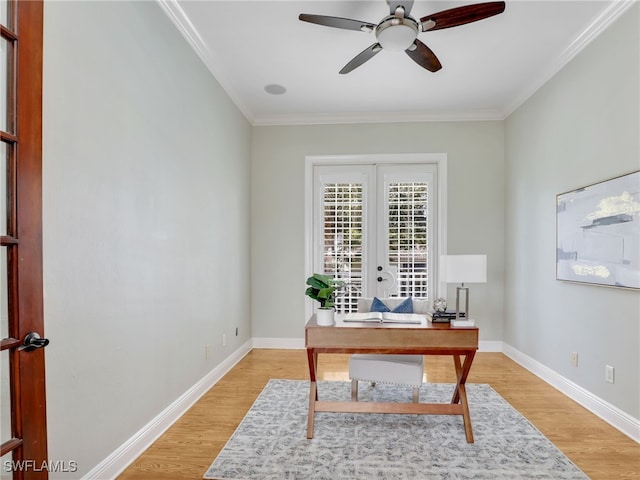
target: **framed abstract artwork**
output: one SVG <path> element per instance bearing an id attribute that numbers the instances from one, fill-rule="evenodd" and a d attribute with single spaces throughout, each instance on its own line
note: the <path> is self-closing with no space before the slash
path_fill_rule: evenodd
<path id="1" fill-rule="evenodd" d="M 640 289 L 640 171 L 631 173 L 557 195 L 557 217 L 556 272 L 558 280 L 633 289 Z"/>

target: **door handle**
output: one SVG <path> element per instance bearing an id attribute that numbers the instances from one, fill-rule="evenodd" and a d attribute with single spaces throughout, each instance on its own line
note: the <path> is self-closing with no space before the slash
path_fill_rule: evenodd
<path id="1" fill-rule="evenodd" d="M 18 350 L 31 351 L 40 348 L 44 348 L 49 344 L 49 340 L 45 338 L 41 338 L 37 332 L 29 332 L 25 337 L 22 346 L 18 348 Z"/>

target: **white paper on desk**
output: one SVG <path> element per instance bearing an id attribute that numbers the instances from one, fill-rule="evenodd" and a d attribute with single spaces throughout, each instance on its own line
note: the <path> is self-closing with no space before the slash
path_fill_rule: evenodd
<path id="1" fill-rule="evenodd" d="M 424 324 L 425 316 L 426 315 L 416 314 L 385 312 L 353 312 L 345 315 L 343 322 L 385 323 L 421 324 Z"/>

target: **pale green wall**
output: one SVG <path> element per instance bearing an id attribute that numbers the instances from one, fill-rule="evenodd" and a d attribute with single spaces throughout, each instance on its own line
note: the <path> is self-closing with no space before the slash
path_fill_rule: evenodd
<path id="1" fill-rule="evenodd" d="M 427 122 L 413 123 L 254 127 L 252 141 L 252 290 L 253 336 L 260 338 L 303 338 L 305 320 L 305 234 L 304 227 L 305 155 L 387 153 L 446 153 L 448 157 L 448 254 L 484 253 L 488 255 L 488 283 L 473 285 L 473 309 L 481 325 L 481 340 L 502 340 L 503 316 L 504 185 L 503 122 Z"/>
<path id="2" fill-rule="evenodd" d="M 602 34 L 510 117 L 506 120 L 506 217 L 505 342 L 594 394 L 636 418 L 640 418 L 640 293 L 633 291 L 560 282 L 555 279 L 555 207 L 557 194 L 640 169 L 639 73 L 640 41 L 638 32 L 640 6 L 636 5 Z M 612 385 L 605 382 L 605 363 L 615 367 L 616 383 Z M 579 366 L 575 369 L 570 362 L 570 352 L 579 352 Z"/>
<path id="3" fill-rule="evenodd" d="M 93 468 L 250 338 L 250 308 L 246 300 L 249 274 L 249 180 L 250 126 L 155 2 L 45 2 L 44 75 L 44 251 L 45 333 L 52 341 L 46 352 L 50 459 L 78 462 L 79 472 L 55 477 L 77 478 Z M 222 348 L 222 333 L 228 333 L 228 347 Z M 206 343 L 213 348 L 208 359 L 205 354 Z"/>

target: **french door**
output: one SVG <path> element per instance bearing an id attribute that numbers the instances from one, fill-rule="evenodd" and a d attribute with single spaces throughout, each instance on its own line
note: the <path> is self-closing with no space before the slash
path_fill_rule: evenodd
<path id="1" fill-rule="evenodd" d="M 43 337 L 42 242 L 42 60 L 43 4 L 40 0 L 22 1 L 0 0 L 0 217 L 0 408 L 0 471 L 2 478 L 25 479 L 48 479 L 45 386 L 44 354 L 43 347 L 49 342 Z"/>
<path id="2" fill-rule="evenodd" d="M 313 166 L 312 208 L 313 214 L 312 269 L 332 276 L 345 282 L 346 286 L 336 299 L 337 312 L 356 311 L 358 297 L 410 296 L 431 299 L 436 293 L 438 246 L 438 169 L 444 165 L 436 163 L 386 163 L 379 157 L 375 163 L 367 163 L 365 158 L 355 164 L 317 164 Z"/>

